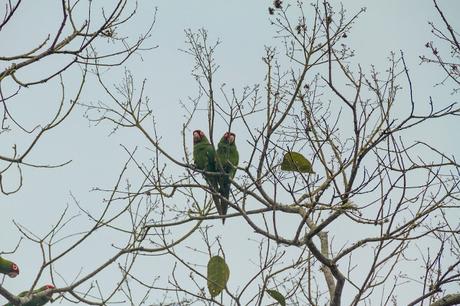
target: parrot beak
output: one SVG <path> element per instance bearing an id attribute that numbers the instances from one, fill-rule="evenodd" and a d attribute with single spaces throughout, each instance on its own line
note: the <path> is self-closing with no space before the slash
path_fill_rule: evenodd
<path id="1" fill-rule="evenodd" d="M 194 143 L 196 143 L 200 141 L 201 139 L 201 135 L 199 130 L 195 130 L 193 133 L 193 137 Z"/>
<path id="2" fill-rule="evenodd" d="M 12 271 L 6 275 L 10 276 L 8 277 L 14 278 L 19 275 L 19 269 L 17 265 L 15 264 L 12 265 Z"/>
<path id="3" fill-rule="evenodd" d="M 235 142 L 235 134 L 231 133 L 230 132 L 227 136 L 227 139 L 228 143 L 232 144 L 233 143 Z"/>
<path id="4" fill-rule="evenodd" d="M 46 285 L 46 290 L 50 290 L 55 288 L 53 285 L 49 284 Z M 52 296 L 52 293 L 47 293 L 48 296 Z"/>

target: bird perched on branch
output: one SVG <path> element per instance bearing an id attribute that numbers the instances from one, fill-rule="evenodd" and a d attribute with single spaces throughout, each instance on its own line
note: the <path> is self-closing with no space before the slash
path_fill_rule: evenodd
<path id="1" fill-rule="evenodd" d="M 230 180 L 234 178 L 237 168 L 239 160 L 239 154 L 235 142 L 236 135 L 231 132 L 226 132 L 221 139 L 218 144 L 217 155 L 217 170 L 224 172 L 219 178 L 219 183 L 220 187 L 219 191 L 223 198 L 227 200 L 229 199 L 230 189 L 231 184 Z M 226 215 L 228 208 L 228 202 L 222 199 L 221 203 L 222 211 L 222 215 Z M 223 218 L 221 222 L 225 223 L 225 218 Z"/>
<path id="2" fill-rule="evenodd" d="M 6 274 L 7 275 L 12 278 L 16 277 L 19 273 L 19 269 L 17 265 L 15 263 L 0 257 L 0 273 Z"/>
<path id="3" fill-rule="evenodd" d="M 219 180 L 216 165 L 216 153 L 214 148 L 205 135 L 203 131 L 199 130 L 195 130 L 193 133 L 193 155 L 194 163 L 197 169 L 202 170 L 208 172 L 212 172 L 216 173 L 213 175 L 209 173 L 202 173 L 208 185 L 213 193 L 212 196 L 215 205 L 219 214 L 219 215 L 223 215 L 220 198 L 217 194 L 219 191 Z"/>
<path id="4" fill-rule="evenodd" d="M 23 306 L 42 306 L 46 304 L 50 301 L 52 297 L 52 292 L 51 294 L 50 290 L 56 288 L 52 285 L 48 284 L 46 285 L 41 287 L 31 292 L 32 298 L 27 302 L 22 305 Z M 29 291 L 24 291 L 19 294 L 18 297 L 25 297 L 27 296 Z M 12 302 L 4 305 L 5 306 L 13 306 Z M 45 291 L 49 291 L 43 294 L 39 294 Z M 38 295 L 39 296 L 34 296 L 34 295 Z"/>

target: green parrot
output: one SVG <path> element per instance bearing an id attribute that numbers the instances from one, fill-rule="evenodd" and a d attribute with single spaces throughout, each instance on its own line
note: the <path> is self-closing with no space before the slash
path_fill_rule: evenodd
<path id="1" fill-rule="evenodd" d="M 53 294 L 48 292 L 46 295 L 41 296 L 32 298 L 30 301 L 22 305 L 23 306 L 42 306 L 46 304 L 51 300 L 52 295 Z M 31 295 L 36 294 L 42 292 L 46 290 L 54 289 L 55 287 L 52 285 L 47 285 L 43 286 L 31 292 Z M 19 294 L 18 297 L 23 297 L 27 296 L 28 291 L 24 291 Z M 5 306 L 13 306 L 12 302 L 4 305 Z"/>
<path id="2" fill-rule="evenodd" d="M 202 170 L 209 172 L 217 172 L 216 163 L 216 155 L 215 150 L 208 140 L 203 131 L 199 130 L 195 130 L 193 133 L 193 140 L 194 144 L 193 149 L 193 157 L 195 165 L 197 169 Z M 219 179 L 217 175 L 204 174 L 204 177 L 207 183 L 215 193 L 219 192 L 219 187 L 218 183 Z M 218 195 L 212 194 L 212 197 L 216 207 L 219 215 L 223 215 L 220 199 Z"/>
<path id="3" fill-rule="evenodd" d="M 0 273 L 6 274 L 10 277 L 12 278 L 16 277 L 19 273 L 19 269 L 17 265 L 14 263 L 1 257 L 0 258 Z"/>
<path id="4" fill-rule="evenodd" d="M 218 171 L 221 166 L 224 173 L 225 174 L 220 176 L 219 184 L 220 188 L 219 192 L 225 199 L 229 200 L 230 188 L 231 184 L 229 180 L 234 178 L 237 168 L 239 160 L 239 154 L 236 147 L 235 140 L 235 134 L 231 132 L 226 132 L 223 136 L 218 144 L 217 154 L 218 166 L 217 164 Z M 222 200 L 221 203 L 223 215 L 225 216 L 228 208 L 228 203 L 224 200 Z M 225 218 L 223 218 L 221 222 L 225 223 Z"/>

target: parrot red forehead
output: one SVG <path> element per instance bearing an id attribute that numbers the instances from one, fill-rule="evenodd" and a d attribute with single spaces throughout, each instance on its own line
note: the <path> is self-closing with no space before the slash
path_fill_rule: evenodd
<path id="1" fill-rule="evenodd" d="M 52 286 L 54 285 L 48 284 L 44 286 L 47 288 L 45 289 L 53 289 L 56 287 Z"/>
<path id="2" fill-rule="evenodd" d="M 224 135 L 224 137 L 229 143 L 233 143 L 235 141 L 235 137 L 236 137 L 234 133 L 230 132 L 226 132 Z"/>
<path id="3" fill-rule="evenodd" d="M 193 132 L 193 136 L 195 137 L 199 136 L 200 137 L 204 136 L 204 132 L 200 130 L 196 130 L 194 131 Z"/>
<path id="4" fill-rule="evenodd" d="M 196 130 L 194 131 L 193 132 L 193 139 L 194 143 L 197 143 L 201 141 L 205 136 L 204 132 L 200 130 Z"/>

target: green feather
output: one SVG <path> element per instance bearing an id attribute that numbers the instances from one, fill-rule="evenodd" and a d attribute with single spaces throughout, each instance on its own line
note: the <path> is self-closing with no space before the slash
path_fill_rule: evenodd
<path id="1" fill-rule="evenodd" d="M 213 147 L 209 142 L 203 132 L 198 130 L 194 132 L 194 140 L 193 155 L 194 163 L 197 169 L 209 172 L 217 172 L 216 167 L 216 153 Z M 203 174 L 205 179 L 207 183 L 211 189 L 215 193 L 219 192 L 219 187 L 218 182 L 219 180 L 217 175 Z M 222 215 L 221 202 L 219 196 L 215 194 L 211 194 L 219 215 Z M 196 137 L 196 133 L 201 133 L 200 137 Z"/>
<path id="2" fill-rule="evenodd" d="M 19 274 L 19 270 L 16 264 L 12 262 L 1 257 L 0 258 L 0 273 L 9 275 L 10 277 L 14 277 L 18 275 Z"/>
<path id="3" fill-rule="evenodd" d="M 230 180 L 234 178 L 237 168 L 239 160 L 239 154 L 235 142 L 235 134 L 228 132 L 227 131 L 221 139 L 218 144 L 217 155 L 218 164 L 217 166 L 218 170 L 222 170 L 225 174 L 220 176 L 219 185 L 220 183 L 220 194 L 227 200 L 229 199 L 231 183 Z M 224 217 L 228 209 L 228 202 L 222 199 L 221 204 Z M 222 222 L 225 223 L 225 218 L 223 218 Z"/>
<path id="4" fill-rule="evenodd" d="M 48 303 L 51 299 L 51 294 L 41 296 L 32 298 L 30 301 L 22 305 L 23 306 L 42 306 Z M 52 285 L 47 285 L 32 291 L 31 295 L 39 293 L 48 289 L 51 289 L 55 287 L 51 286 Z M 24 291 L 19 294 L 18 297 L 26 297 L 29 291 Z M 13 306 L 13 304 L 12 303 L 8 303 L 3 306 Z"/>

